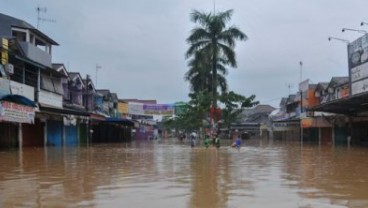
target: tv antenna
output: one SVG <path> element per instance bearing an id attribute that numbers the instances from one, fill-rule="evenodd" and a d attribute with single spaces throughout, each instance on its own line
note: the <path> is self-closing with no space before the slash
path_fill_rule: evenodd
<path id="1" fill-rule="evenodd" d="M 37 13 L 37 29 L 39 29 L 39 25 L 40 21 L 49 22 L 55 23 L 57 21 L 53 19 L 44 18 L 40 16 L 41 11 L 42 12 L 46 13 L 47 12 L 47 8 L 46 7 L 42 7 L 38 6 L 36 9 Z"/>

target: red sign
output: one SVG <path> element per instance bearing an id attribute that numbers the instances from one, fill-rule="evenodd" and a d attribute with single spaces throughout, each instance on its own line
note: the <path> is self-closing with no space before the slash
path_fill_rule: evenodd
<path id="1" fill-rule="evenodd" d="M 27 106 L 14 103 L 6 101 L 2 101 L 1 103 L 0 101 L 0 121 L 6 121 L 20 123 L 34 123 L 35 111 L 36 110 L 32 107 Z"/>

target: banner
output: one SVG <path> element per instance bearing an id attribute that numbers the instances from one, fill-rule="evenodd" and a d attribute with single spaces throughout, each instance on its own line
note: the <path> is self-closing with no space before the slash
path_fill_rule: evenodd
<path id="1" fill-rule="evenodd" d="M 134 103 L 129 103 L 128 106 L 128 114 L 133 115 L 149 115 L 147 116 L 154 115 L 173 115 L 175 110 L 174 105 L 170 104 L 152 104 Z"/>
<path id="2" fill-rule="evenodd" d="M 32 107 L 22 105 L 6 101 L 2 101 L 1 103 L 0 101 L 0 121 L 5 121 L 21 123 L 34 123 L 35 113 L 35 109 Z"/>
<path id="3" fill-rule="evenodd" d="M 144 115 L 143 106 L 143 104 L 141 103 L 128 103 L 128 113 L 132 115 Z"/>
<path id="4" fill-rule="evenodd" d="M 174 105 L 166 104 L 144 104 L 143 106 L 143 110 L 145 115 L 173 115 L 174 113 Z"/>

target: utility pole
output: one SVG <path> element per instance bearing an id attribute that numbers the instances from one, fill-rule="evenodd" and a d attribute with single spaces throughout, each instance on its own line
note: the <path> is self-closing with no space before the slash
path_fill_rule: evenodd
<path id="1" fill-rule="evenodd" d="M 303 63 L 301 60 L 299 64 L 300 64 L 300 82 L 302 82 L 302 71 Z"/>
<path id="2" fill-rule="evenodd" d="M 300 89 L 300 85 L 299 83 L 300 99 L 300 132 L 301 146 L 303 143 L 303 135 L 304 133 L 303 134 L 302 118 L 301 118 L 303 111 L 303 93 L 301 87 Z M 302 81 L 302 69 L 303 63 L 304 62 L 300 61 L 300 84 Z"/>
<path id="3" fill-rule="evenodd" d="M 102 66 L 101 66 L 97 64 L 96 63 L 96 68 L 95 66 L 96 72 L 96 88 L 97 88 L 98 74 L 98 70 L 102 68 Z"/>
<path id="4" fill-rule="evenodd" d="M 215 11 L 216 7 L 216 0 L 213 0 L 213 10 L 215 15 L 216 11 L 216 9 Z"/>

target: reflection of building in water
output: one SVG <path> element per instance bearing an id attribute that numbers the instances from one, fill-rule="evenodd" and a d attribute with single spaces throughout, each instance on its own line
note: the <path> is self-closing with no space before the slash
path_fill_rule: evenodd
<path id="1" fill-rule="evenodd" d="M 353 150 L 345 148 L 336 148 L 328 146 L 305 146 L 298 148 L 294 146 L 286 149 L 284 157 L 284 165 L 283 169 L 286 173 L 284 177 L 286 186 L 298 189 L 297 193 L 304 199 L 310 199 L 314 201 L 328 201 L 330 204 L 341 205 L 345 207 L 367 207 L 368 203 L 367 199 L 368 195 L 366 191 L 368 177 L 365 173 L 368 171 L 368 167 L 363 165 L 365 156 L 367 153 L 365 149 L 357 149 Z"/>

